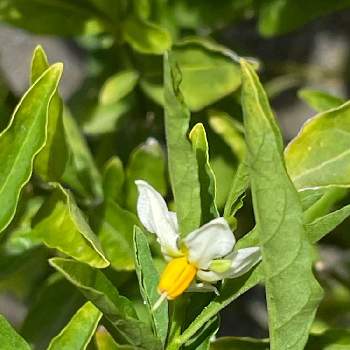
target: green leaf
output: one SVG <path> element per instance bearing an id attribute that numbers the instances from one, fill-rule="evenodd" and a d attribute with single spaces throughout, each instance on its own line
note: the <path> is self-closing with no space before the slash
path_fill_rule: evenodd
<path id="1" fill-rule="evenodd" d="M 255 217 L 262 253 L 262 265 L 265 276 L 266 295 L 268 309 L 271 350 L 298 349 L 302 350 L 306 344 L 310 328 L 322 295 L 322 291 L 312 272 L 312 261 L 311 246 L 306 236 L 302 221 L 302 208 L 296 191 L 288 176 L 284 165 L 280 133 L 265 93 L 254 70 L 247 62 L 241 60 L 243 86 L 242 95 L 242 103 L 248 153 L 248 161 Z"/>
<path id="2" fill-rule="evenodd" d="M 208 321 L 214 317 L 224 308 L 247 291 L 255 286 L 263 280 L 263 273 L 261 264 L 244 275 L 238 278 L 224 280 L 223 285 L 218 296 L 215 297 L 203 310 L 188 327 L 175 341 L 178 344 L 184 344 L 196 334 Z"/>
<path id="3" fill-rule="evenodd" d="M 109 160 L 106 164 L 104 168 L 103 175 L 103 188 L 104 196 L 105 200 L 113 200 L 119 203 L 119 204 L 123 203 L 124 199 L 123 188 L 125 179 L 125 175 L 123 165 L 121 161 L 118 157 L 115 156 Z"/>
<path id="4" fill-rule="evenodd" d="M 122 208 L 116 203 L 108 199 L 104 206 L 98 233 L 99 238 L 102 246 L 108 259 L 111 263 L 112 267 L 117 270 L 135 270 L 134 261 L 133 238 L 134 225 L 139 225 L 139 222 L 136 216 L 132 213 Z"/>
<path id="5" fill-rule="evenodd" d="M 273 0 L 269 1 L 262 1 L 259 11 L 259 31 L 265 36 L 270 36 L 287 33 L 318 17 L 350 6 L 350 0 L 339 0 L 335 2 L 331 2 L 327 0 L 318 0 L 317 3 L 313 2 L 305 2 L 302 0 Z"/>
<path id="6" fill-rule="evenodd" d="M 335 329 L 330 329 L 320 334 L 310 336 L 310 339 L 305 349 L 306 350 L 347 350 L 350 345 L 350 334 L 349 330 Z"/>
<path id="7" fill-rule="evenodd" d="M 298 96 L 318 112 L 321 112 L 338 107 L 346 102 L 345 100 L 327 93 L 322 91 L 311 89 L 303 89 L 298 91 Z"/>
<path id="8" fill-rule="evenodd" d="M 55 248 L 71 257 L 97 268 L 103 268 L 109 265 L 109 263 L 104 256 L 96 237 L 92 231 L 82 213 L 76 204 L 72 195 L 59 184 L 52 184 L 54 189 L 53 193 L 43 205 L 34 219 L 34 227 L 35 235 L 43 240 L 46 245 L 52 248 Z"/>
<path id="9" fill-rule="evenodd" d="M 130 93 L 135 87 L 139 79 L 139 75 L 136 71 L 132 70 L 124 70 L 108 78 L 104 84 L 101 89 L 99 98 L 102 105 L 108 105 L 113 104 L 117 102 Z"/>
<path id="10" fill-rule="evenodd" d="M 85 350 L 91 339 L 103 314 L 90 302 L 86 302 L 76 313 L 70 321 L 66 326 L 57 336 L 53 338 L 49 345 L 48 350 Z"/>
<path id="11" fill-rule="evenodd" d="M 201 224 L 204 224 L 215 218 L 219 216 L 219 213 L 215 203 L 216 193 L 216 181 L 215 176 L 209 162 L 209 155 L 208 144 L 205 131 L 203 124 L 199 123 L 194 126 L 189 135 L 189 137 L 192 143 L 193 150 L 196 156 L 198 167 L 198 174 L 200 185 L 200 192 L 202 208 L 201 207 L 202 217 Z"/>
<path id="12" fill-rule="evenodd" d="M 218 45 L 197 40 L 188 40 L 183 43 L 175 46 L 172 51 L 175 59 L 182 73 L 182 80 L 179 86 L 184 98 L 185 104 L 193 111 L 198 111 L 238 89 L 241 83 L 241 79 L 239 65 L 237 64 L 235 54 L 229 50 Z"/>
<path id="13" fill-rule="evenodd" d="M 285 159 L 288 172 L 294 184 L 298 190 L 323 188 L 328 187 L 349 187 L 350 185 L 350 124 L 350 101 L 337 108 L 318 114 L 307 122 L 297 136 L 291 142 L 285 150 Z"/>
<path id="14" fill-rule="evenodd" d="M 155 24 L 136 17 L 137 16 L 129 16 L 123 24 L 123 29 L 124 39 L 137 51 L 146 54 L 161 54 L 171 47 L 171 37 L 168 31 L 162 28 Z"/>
<path id="15" fill-rule="evenodd" d="M 68 157 L 68 152 L 65 138 L 62 113 L 63 107 L 62 101 L 57 91 L 56 91 L 50 103 L 48 113 L 47 138 L 45 146 L 36 157 L 34 164 L 35 172 L 45 181 L 59 181 L 64 172 Z M 37 46 L 34 51 L 31 70 L 31 79 L 32 85 L 49 67 L 49 65 L 46 54 L 41 46 Z"/>
<path id="16" fill-rule="evenodd" d="M 152 319 L 152 323 L 156 334 L 161 340 L 164 345 L 167 336 L 168 326 L 168 304 L 166 299 L 162 304 L 155 312 L 152 308 L 159 298 L 159 294 L 157 288 L 159 281 L 159 274 L 153 263 L 151 252 L 145 234 L 137 227 L 135 227 L 134 236 L 135 262 L 137 275 L 139 282 L 141 295 L 146 303 L 149 313 Z"/>
<path id="17" fill-rule="evenodd" d="M 97 350 L 134 350 L 136 349 L 132 346 L 126 345 L 118 345 L 114 340 L 111 335 L 107 332 L 105 328 L 101 327 L 99 327 L 99 328 L 95 334 L 95 339 Z"/>
<path id="18" fill-rule="evenodd" d="M 243 160 L 245 155 L 246 147 L 243 134 L 243 126 L 237 121 L 224 112 L 214 111 L 209 111 L 209 123 L 214 132 L 221 136 L 226 143 L 231 149 L 234 155 L 241 161 Z"/>
<path id="19" fill-rule="evenodd" d="M 40 289 L 26 316 L 21 328 L 21 335 L 36 349 L 46 349 L 51 340 L 67 323 L 73 315 L 76 310 L 82 305 L 82 297 L 78 290 L 59 274 L 56 273 L 51 275 Z"/>
<path id="20" fill-rule="evenodd" d="M 136 314 L 132 304 L 128 299 L 120 295 L 114 286 L 100 270 L 93 269 L 87 265 L 72 260 L 59 258 L 50 259 L 50 264 L 61 273 L 72 283 L 79 288 L 86 298 L 93 302 L 103 313 L 115 328 L 118 333 L 118 343 L 123 344 L 130 344 L 139 350 L 162 350 L 161 343 L 153 335 L 146 324 L 136 319 Z"/>
<path id="21" fill-rule="evenodd" d="M 215 340 L 211 345 L 210 350 L 243 350 L 247 349 L 252 350 L 268 350 L 270 349 L 268 340 L 262 339 L 257 339 L 245 337 L 222 337 Z"/>
<path id="22" fill-rule="evenodd" d="M 0 154 L 0 201 L 1 205 L 0 218 L 0 232 L 4 230 L 13 218 L 16 208 L 21 190 L 29 180 L 31 176 L 33 165 L 33 159 L 45 145 L 46 137 L 46 128 L 48 113 L 48 106 L 57 88 L 62 72 L 62 64 L 56 64 L 49 68 L 31 87 L 22 98 L 15 110 L 8 126 L 0 135 L 0 149 L 2 150 Z"/>
<path id="23" fill-rule="evenodd" d="M 163 195 L 166 195 L 167 187 L 165 175 L 165 157 L 164 152 L 157 140 L 149 138 L 146 142 L 135 149 L 130 156 L 130 158 L 126 170 L 126 204 L 129 209 L 136 212 L 136 206 L 138 195 L 137 188 L 135 184 L 135 180 L 141 179 L 146 181 L 152 185 L 157 191 Z"/>
<path id="24" fill-rule="evenodd" d="M 102 20 L 95 11 L 85 6 L 80 6 L 68 0 L 32 0 L 29 7 L 27 0 L 11 0 L 2 2 L 0 10 L 0 20 L 21 28 L 31 31 L 35 33 L 44 34 L 64 35 L 66 36 L 86 34 L 95 34 L 104 31 L 104 24 Z"/>
<path id="25" fill-rule="evenodd" d="M 184 103 L 179 87 L 181 80 L 181 75 L 172 54 L 164 55 L 165 120 L 165 124 L 167 143 L 169 172 L 176 208 L 176 212 L 179 224 L 181 234 L 185 235 L 199 227 L 201 222 L 201 203 L 197 161 L 190 142 L 187 135 L 190 121 L 190 113 Z"/>
<path id="26" fill-rule="evenodd" d="M 324 236 L 332 231 L 347 218 L 350 214 L 350 205 L 347 206 L 326 215 L 320 217 L 310 223 L 305 224 L 305 229 L 309 239 L 313 243 L 315 243 L 324 237 Z"/>
<path id="27" fill-rule="evenodd" d="M 1 314 L 0 317 L 0 340 L 1 348 L 4 350 L 30 350 L 30 347 L 21 336 L 16 333 L 16 332 L 8 322 Z"/>
<path id="28" fill-rule="evenodd" d="M 64 114 L 64 124 L 67 140 L 71 155 L 70 160 L 63 176 L 63 181 L 73 188 L 76 191 L 89 203 L 97 203 L 101 201 L 103 196 L 102 179 L 93 159 L 86 141 L 80 131 L 76 122 L 70 114 L 65 109 Z"/>

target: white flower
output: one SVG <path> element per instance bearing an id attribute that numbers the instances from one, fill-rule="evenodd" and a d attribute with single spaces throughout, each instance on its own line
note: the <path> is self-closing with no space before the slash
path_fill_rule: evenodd
<path id="1" fill-rule="evenodd" d="M 136 183 L 139 193 L 137 208 L 139 219 L 147 230 L 156 235 L 165 259 L 169 261 L 161 277 L 158 289 L 163 298 L 173 299 L 187 290 L 194 290 L 194 279 L 204 282 L 196 285 L 204 291 L 217 290 L 211 284 L 223 279 L 238 277 L 245 273 L 261 260 L 260 247 L 253 247 L 232 251 L 235 244 L 235 238 L 228 224 L 224 218 L 217 218 L 188 234 L 183 240 L 180 237 L 176 214 L 168 210 L 166 203 L 159 193 L 145 181 L 137 180 Z"/>

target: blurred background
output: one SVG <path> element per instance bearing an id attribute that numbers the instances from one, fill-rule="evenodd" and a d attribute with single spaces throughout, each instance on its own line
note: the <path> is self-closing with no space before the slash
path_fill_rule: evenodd
<path id="1" fill-rule="evenodd" d="M 113 155 L 118 155 L 126 167 L 130 160 L 130 154 L 150 137 L 156 138 L 164 150 L 163 116 L 156 83 L 161 79 L 162 64 L 160 52 L 152 52 L 137 42 L 137 36 L 142 34 L 142 27 L 134 29 L 136 40 L 112 30 L 88 30 L 91 24 L 83 23 L 76 30 L 71 23 L 83 21 L 83 15 L 76 15 L 65 8 L 53 18 L 38 14 L 39 25 L 22 17 L 35 15 L 35 9 L 27 9 L 23 1 L 0 0 L 0 112 L 0 128 L 5 127 L 14 106 L 29 85 L 30 62 L 34 48 L 39 44 L 43 46 L 51 62 L 64 61 L 64 74 L 60 90 L 65 102 L 86 137 L 98 168 L 102 169 L 106 161 Z M 154 13 L 153 7 L 135 5 L 134 11 L 139 11 L 141 17 L 169 30 L 173 44 L 189 37 L 210 38 L 230 52 L 256 59 L 260 75 L 282 128 L 286 144 L 296 135 L 305 121 L 317 113 L 299 91 L 306 88 L 323 91 L 342 99 L 348 99 L 350 68 L 350 3 L 340 0 L 339 11 L 320 1 L 324 10 L 308 16 L 310 9 L 299 1 L 288 10 L 278 12 L 272 5 L 253 6 L 254 1 L 220 1 L 210 6 L 211 1 L 155 1 L 163 4 L 159 13 Z M 334 234 L 328 236 L 321 243 L 322 262 L 317 266 L 320 278 L 328 292 L 320 309 L 317 327 L 322 328 L 325 324 L 347 328 L 350 324 L 350 282 L 349 275 L 350 245 L 349 222 L 344 222 Z M 233 126 L 234 132 L 241 134 L 240 124 L 239 89 L 232 89 L 209 103 L 191 109 L 193 122 L 202 121 L 207 129 L 212 163 L 218 181 L 218 205 L 222 209 L 229 187 L 240 157 L 239 141 L 227 142 L 225 131 L 216 126 L 215 117 L 223 113 L 238 123 Z M 267 337 L 267 320 L 263 287 L 257 287 L 241 297 L 239 302 L 233 303 L 221 313 L 222 322 L 219 335 Z M 5 272 L 0 273 L 0 312 L 19 328 L 40 291 L 29 288 L 26 280 L 9 280 Z M 114 104 L 106 106 L 101 102 L 101 93 L 108 78 L 126 69 L 138 71 L 140 82 L 133 90 Z M 238 236 L 248 232 L 254 225 L 250 198 L 238 213 Z M 86 14 L 93 7 L 79 0 L 73 10 Z M 35 277 L 31 283 L 43 280 L 41 275 Z M 25 271 L 19 264 L 17 272 L 21 275 Z M 272 1 L 277 7 L 283 1 Z M 347 203 L 350 198 L 344 197 L 342 201 Z M 192 90 L 201 89 L 193 84 Z M 32 269 L 36 269 L 36 263 L 32 263 Z M 56 11 L 48 6 L 47 11 Z M 72 17 L 70 23 L 65 16 Z"/>

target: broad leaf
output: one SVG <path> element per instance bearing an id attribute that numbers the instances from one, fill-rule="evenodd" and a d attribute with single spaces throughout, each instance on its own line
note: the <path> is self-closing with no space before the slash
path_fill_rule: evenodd
<path id="1" fill-rule="evenodd" d="M 234 91 L 240 86 L 241 80 L 239 66 L 235 60 L 235 55 L 230 51 L 215 44 L 197 40 L 189 41 L 176 45 L 173 49 L 173 54 L 178 65 L 182 73 L 182 80 L 180 85 L 180 89 L 184 97 L 184 101 L 189 108 L 194 111 L 198 111 Z"/>
<path id="2" fill-rule="evenodd" d="M 135 227 L 134 236 L 134 242 L 135 258 L 136 270 L 139 282 L 141 295 L 142 295 L 143 299 L 147 306 L 149 314 L 152 319 L 152 323 L 156 334 L 161 340 L 164 345 L 167 336 L 168 326 L 168 304 L 165 300 L 160 307 L 156 311 L 152 311 L 152 307 L 157 301 L 160 296 L 157 290 L 157 288 L 159 281 L 159 274 L 153 263 L 151 252 L 145 234 L 137 227 Z"/>
<path id="3" fill-rule="evenodd" d="M 345 100 L 322 91 L 310 89 L 303 89 L 298 91 L 298 96 L 302 99 L 318 112 L 324 112 L 324 111 L 338 107 L 344 103 L 345 103 Z"/>
<path id="4" fill-rule="evenodd" d="M 124 196 L 123 191 L 125 176 L 123 165 L 121 161 L 118 157 L 112 157 L 106 164 L 104 168 L 103 175 L 103 188 L 104 196 L 105 200 L 110 199 L 115 201 L 120 204 L 124 202 Z"/>
<path id="5" fill-rule="evenodd" d="M 171 47 L 171 37 L 167 30 L 164 29 L 153 23 L 146 21 L 135 16 L 129 16 L 123 24 L 123 34 L 125 39 L 135 50 L 145 54 L 161 54 Z"/>
<path id="6" fill-rule="evenodd" d="M 101 271 L 92 268 L 87 265 L 71 260 L 59 258 L 50 259 L 50 264 L 61 273 L 72 283 L 79 288 L 82 293 L 99 308 L 115 328 L 118 333 L 118 343 L 123 344 L 130 344 L 143 350 L 147 350 L 152 349 L 157 350 L 161 350 L 161 343 L 153 335 L 146 324 L 136 318 L 136 314 L 132 304 L 128 299 L 120 295 L 117 290 L 113 285 Z"/>
<path id="7" fill-rule="evenodd" d="M 48 115 L 48 107 L 55 92 L 62 73 L 62 64 L 56 64 L 49 68 L 31 87 L 22 98 L 15 110 L 8 126 L 0 135 L 0 149 L 2 150 L 0 154 L 0 201 L 1 205 L 0 218 L 0 232 L 4 230 L 13 218 L 16 208 L 21 190 L 31 177 L 34 156 L 42 149 L 45 144 L 46 138 L 46 127 Z"/>
<path id="8" fill-rule="evenodd" d="M 30 347 L 25 341 L 12 327 L 5 318 L 1 315 L 0 316 L 0 340 L 1 348 L 4 350 L 28 350 L 32 349 Z"/>
<path id="9" fill-rule="evenodd" d="M 63 109 L 63 104 L 57 90 L 50 103 L 48 113 L 47 134 L 47 138 L 45 146 L 36 157 L 34 164 L 35 172 L 45 181 L 59 181 L 65 169 L 66 163 L 68 159 L 68 151 L 65 138 L 62 113 Z M 31 71 L 31 77 L 32 85 L 36 81 L 45 70 L 49 68 L 47 57 L 41 46 L 37 46 L 33 55 Z"/>
<path id="10" fill-rule="evenodd" d="M 100 96 L 99 96 L 101 104 L 106 105 L 114 104 L 120 100 L 132 91 L 136 85 L 139 77 L 139 75 L 136 71 L 130 70 L 126 70 L 118 73 L 108 78 L 104 84 L 100 92 Z"/>
<path id="11" fill-rule="evenodd" d="M 107 331 L 103 326 L 99 327 L 95 334 L 95 339 L 97 350 L 135 350 L 135 347 L 127 345 L 121 345 L 117 344 L 113 338 Z"/>
<path id="12" fill-rule="evenodd" d="M 181 73 L 178 69 L 172 53 L 164 56 L 164 75 L 165 97 L 165 124 L 167 143 L 169 173 L 176 207 L 176 211 L 181 234 L 185 235 L 192 231 L 200 226 L 201 218 L 201 203 L 197 161 L 190 142 L 187 135 L 190 119 L 190 113 L 184 103 L 179 87 L 181 80 Z"/>
<path id="13" fill-rule="evenodd" d="M 313 189 L 336 186 L 341 187 L 349 187 L 350 185 L 350 111 L 350 102 L 339 107 L 317 115 L 306 123 L 296 138 L 292 140 L 285 151 L 285 159 L 288 172 L 294 184 L 298 190 Z"/>
<path id="14" fill-rule="evenodd" d="M 55 248 L 71 257 L 97 268 L 104 268 L 110 264 L 105 258 L 99 243 L 79 208 L 76 204 L 72 195 L 59 184 L 53 184 L 54 190 L 52 194 L 43 205 L 34 219 L 34 225 L 33 229 L 36 236 L 43 240 L 46 245 L 52 248 Z"/>
<path id="15" fill-rule="evenodd" d="M 318 304 L 322 296 L 322 291 L 312 272 L 312 261 L 311 246 L 307 238 L 302 221 L 302 208 L 296 191 L 288 176 L 284 165 L 280 133 L 265 93 L 252 67 L 242 59 L 241 63 L 243 84 L 242 101 L 248 153 L 248 161 L 255 217 L 262 253 L 262 265 L 265 276 L 266 295 L 268 309 L 271 350 L 282 350 L 287 349 L 302 350 L 307 342 L 308 334 L 316 312 Z"/>
<path id="16" fill-rule="evenodd" d="M 196 156 L 198 167 L 198 174 L 200 185 L 200 192 L 202 208 L 202 218 L 201 223 L 204 224 L 215 218 L 219 216 L 218 210 L 216 206 L 215 200 L 216 196 L 216 181 L 215 176 L 209 162 L 209 155 L 208 144 L 205 131 L 203 124 L 199 123 L 194 126 L 189 135 L 189 137 L 192 143 L 193 150 Z"/>
<path id="17" fill-rule="evenodd" d="M 57 336 L 53 338 L 49 345 L 48 350 L 85 350 L 91 339 L 93 335 L 102 316 L 102 313 L 90 302 L 86 302 L 76 313 L 70 321 L 66 326 Z"/>
<path id="18" fill-rule="evenodd" d="M 215 340 L 211 345 L 210 350 L 246 350 L 244 349 L 251 350 L 268 350 L 270 349 L 268 340 L 260 339 L 262 340 L 252 338 L 236 337 L 223 337 Z"/>

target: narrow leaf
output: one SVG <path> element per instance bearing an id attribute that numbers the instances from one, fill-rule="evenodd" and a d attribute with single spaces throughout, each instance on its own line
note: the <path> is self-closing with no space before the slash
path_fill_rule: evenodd
<path id="1" fill-rule="evenodd" d="M 242 102 L 248 152 L 249 168 L 255 217 L 262 251 L 262 265 L 265 276 L 266 293 L 268 309 L 271 350 L 282 350 L 287 349 L 300 350 L 304 349 L 317 307 L 322 295 L 322 291 L 312 272 L 312 261 L 311 246 L 307 240 L 302 221 L 302 210 L 298 195 L 286 172 L 283 160 L 281 136 L 268 102 L 266 95 L 254 71 L 247 62 L 241 59 L 243 85 Z"/>
<path id="2" fill-rule="evenodd" d="M 190 117 L 190 113 L 184 104 L 179 88 L 181 80 L 181 75 L 171 54 L 164 56 L 164 75 L 165 97 L 165 123 L 167 143 L 169 172 L 172 188 L 175 200 L 176 210 L 178 220 L 181 234 L 185 235 L 192 231 L 200 226 L 201 218 L 201 205 L 200 190 L 196 157 L 193 152 L 192 147 L 187 135 L 189 126 Z"/>
<path id="3" fill-rule="evenodd" d="M 49 345 L 48 350 L 85 350 L 91 339 L 93 335 L 102 316 L 102 313 L 90 302 L 86 302 L 76 313 L 64 329 L 54 338 L 52 340 Z"/>
<path id="4" fill-rule="evenodd" d="M 310 89 L 303 89 L 298 91 L 298 96 L 318 112 L 323 112 L 330 109 L 336 108 L 345 103 L 345 100 L 322 91 Z"/>
<path id="5" fill-rule="evenodd" d="M 54 190 L 52 194 L 40 209 L 34 220 L 34 229 L 36 237 L 41 238 L 46 245 L 52 248 L 55 248 L 68 255 L 78 260 L 97 268 L 104 268 L 110 264 L 105 257 L 98 241 L 75 202 L 71 194 L 59 184 L 53 184 Z"/>
<path id="6" fill-rule="evenodd" d="M 196 157 L 198 166 L 198 174 L 200 185 L 200 193 L 202 208 L 202 218 L 201 222 L 202 224 L 206 223 L 215 218 L 219 216 L 218 210 L 216 206 L 215 200 L 216 196 L 216 181 L 214 173 L 210 165 L 209 160 L 209 155 L 208 144 L 205 131 L 203 124 L 199 123 L 194 126 L 189 135 Z"/>
<path id="7" fill-rule="evenodd" d="M 32 349 L 30 347 L 21 336 L 17 334 L 17 333 L 8 322 L 1 314 L 0 316 L 0 340 L 1 348 L 4 350 L 28 350 Z"/>
<path id="8" fill-rule="evenodd" d="M 13 113 L 11 120 L 8 126 L 0 135 L 0 149 L 2 150 L 0 154 L 0 201 L 1 205 L 0 218 L 0 232 L 4 230 L 10 222 L 14 216 L 20 193 L 22 188 L 29 180 L 31 176 L 33 165 L 33 159 L 44 146 L 46 139 L 46 127 L 48 115 L 48 107 L 53 96 L 57 88 L 62 72 L 62 64 L 56 64 L 49 68 L 31 87 L 23 97 Z"/>
<path id="9" fill-rule="evenodd" d="M 63 104 L 57 90 L 50 103 L 48 111 L 47 134 L 47 139 L 44 147 L 37 156 L 34 163 L 35 172 L 45 181 L 59 181 L 65 169 L 66 163 L 68 159 L 68 151 L 65 138 L 62 113 L 63 109 Z M 42 47 L 38 46 L 34 51 L 31 70 L 31 79 L 32 85 L 49 67 L 47 57 Z"/>
<path id="10" fill-rule="evenodd" d="M 145 302 L 152 320 L 153 326 L 156 334 L 161 340 L 164 345 L 168 330 L 168 304 L 165 300 L 160 307 L 154 312 L 152 308 L 159 298 L 159 294 L 157 288 L 159 281 L 159 274 L 153 263 L 151 252 L 145 235 L 139 228 L 135 226 L 134 237 L 135 260 L 137 276 L 139 281 L 140 291 Z"/>
<path id="11" fill-rule="evenodd" d="M 118 157 L 112 157 L 106 164 L 104 168 L 103 175 L 103 186 L 104 198 L 114 200 L 120 204 L 124 202 L 123 188 L 124 184 L 125 176 L 123 165 L 121 161 Z"/>
<path id="12" fill-rule="evenodd" d="M 257 339 L 245 337 L 222 337 L 215 340 L 212 344 L 210 349 L 213 350 L 246 350 L 244 349 L 251 350 L 268 350 L 270 349 L 269 345 L 269 341 L 264 339 Z"/>

